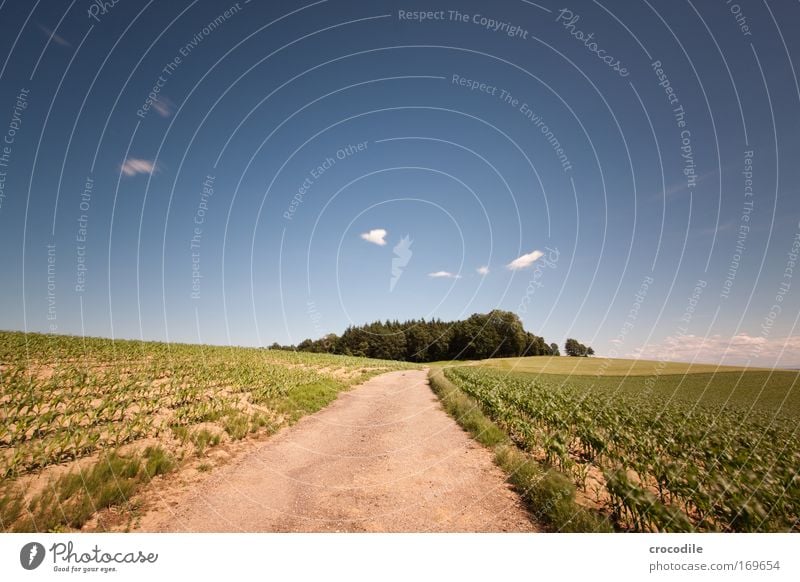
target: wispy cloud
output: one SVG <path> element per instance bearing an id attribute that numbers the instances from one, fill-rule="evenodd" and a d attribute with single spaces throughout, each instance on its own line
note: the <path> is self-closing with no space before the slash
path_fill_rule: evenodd
<path id="1" fill-rule="evenodd" d="M 160 115 L 165 118 L 171 116 L 175 109 L 174 103 L 167 97 L 165 96 L 158 96 L 160 97 L 152 102 L 152 108 Z"/>
<path id="2" fill-rule="evenodd" d="M 716 227 L 712 226 L 705 228 L 698 229 L 696 233 L 699 236 L 705 236 L 713 234 L 731 230 L 737 223 L 733 221 L 729 221 L 724 223 L 723 223 Z"/>
<path id="3" fill-rule="evenodd" d="M 446 278 L 457 279 L 461 278 L 461 275 L 456 274 L 446 271 L 437 271 L 428 274 L 429 277 L 436 278 Z"/>
<path id="4" fill-rule="evenodd" d="M 49 38 L 53 42 L 61 46 L 68 47 L 73 47 L 69 42 L 49 28 L 39 23 L 38 26 Z"/>
<path id="5" fill-rule="evenodd" d="M 154 162 L 149 160 L 134 158 L 127 158 L 121 167 L 122 173 L 126 176 L 134 176 L 138 174 L 151 174 L 156 170 L 156 166 Z"/>
<path id="6" fill-rule="evenodd" d="M 390 293 L 394 289 L 410 260 L 413 255 L 411 248 L 413 241 L 408 234 L 397 243 L 393 249 L 392 268 L 392 276 L 390 280 Z"/>
<path id="7" fill-rule="evenodd" d="M 388 232 L 384 229 L 373 229 L 369 231 L 360 235 L 361 238 L 366 241 L 380 246 L 383 246 L 387 244 L 385 238 Z"/>
<path id="8" fill-rule="evenodd" d="M 506 267 L 511 270 L 517 270 L 526 268 L 532 265 L 537 260 L 545 254 L 541 251 L 537 250 L 533 250 L 532 252 L 523 255 L 510 262 Z"/>
<path id="9" fill-rule="evenodd" d="M 668 198 L 679 193 L 688 193 L 689 189 L 687 186 L 687 181 L 685 178 L 670 185 L 666 185 L 664 191 L 657 191 L 652 197 L 656 199 Z M 697 175 L 694 183 L 698 183 L 707 179 L 717 174 L 719 172 L 715 169 L 702 174 Z"/>
<path id="10" fill-rule="evenodd" d="M 717 334 L 707 337 L 690 334 L 669 336 L 659 343 L 647 345 L 634 351 L 630 356 L 638 358 L 709 362 L 723 364 L 747 364 L 770 367 L 777 366 L 800 366 L 800 336 L 776 337 L 752 336 L 744 331 L 732 337 L 727 337 Z"/>
<path id="11" fill-rule="evenodd" d="M 483 276 L 487 275 L 490 271 L 488 266 L 481 266 L 476 269 L 476 270 L 479 274 Z"/>

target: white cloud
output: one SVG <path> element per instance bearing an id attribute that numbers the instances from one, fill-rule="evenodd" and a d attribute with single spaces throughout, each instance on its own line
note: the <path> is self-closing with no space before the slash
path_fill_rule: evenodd
<path id="1" fill-rule="evenodd" d="M 436 278 L 445 278 L 458 279 L 462 276 L 447 271 L 438 271 L 427 274 L 429 277 Z"/>
<path id="2" fill-rule="evenodd" d="M 156 164 L 152 161 L 135 158 L 127 158 L 121 167 L 122 173 L 127 176 L 134 176 L 138 174 L 152 174 L 156 169 Z"/>
<path id="3" fill-rule="evenodd" d="M 368 242 L 381 246 L 383 246 L 387 244 L 385 240 L 387 233 L 386 229 L 373 229 L 368 232 L 360 234 L 360 237 Z"/>
<path id="4" fill-rule="evenodd" d="M 732 337 L 724 337 L 718 334 L 707 337 L 690 334 L 669 336 L 659 343 L 647 345 L 634 351 L 629 356 L 637 358 L 708 362 L 731 365 L 738 364 L 746 364 L 767 367 L 796 366 L 800 364 L 800 336 L 776 337 L 752 336 L 744 331 Z"/>
<path id="5" fill-rule="evenodd" d="M 49 37 L 51 41 L 61 46 L 68 47 L 73 47 L 70 43 L 62 37 L 53 31 L 43 25 L 38 24 L 39 28 Z"/>
<path id="6" fill-rule="evenodd" d="M 511 270 L 517 270 L 526 268 L 533 264 L 537 260 L 545 254 L 542 251 L 534 250 L 515 259 L 508 264 L 507 268 Z"/>
<path id="7" fill-rule="evenodd" d="M 487 275 L 489 272 L 489 267 L 487 266 L 481 266 L 476 269 L 479 274 L 483 276 Z"/>

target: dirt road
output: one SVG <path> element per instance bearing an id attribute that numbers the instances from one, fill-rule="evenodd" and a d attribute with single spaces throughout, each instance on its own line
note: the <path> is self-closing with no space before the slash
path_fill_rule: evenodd
<path id="1" fill-rule="evenodd" d="M 381 375 L 341 395 L 332 405 L 268 439 L 209 475 L 169 509 L 147 517 L 141 524 L 144 531 L 350 532 L 499 531 L 536 531 L 517 495 L 511 491 L 488 451 L 476 443 L 445 413 L 428 385 L 425 371 L 411 370 Z"/>

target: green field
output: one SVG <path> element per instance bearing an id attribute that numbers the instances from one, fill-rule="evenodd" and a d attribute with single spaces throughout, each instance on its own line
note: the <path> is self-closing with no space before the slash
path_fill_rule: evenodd
<path id="1" fill-rule="evenodd" d="M 761 368 L 749 368 L 729 366 L 721 366 L 709 364 L 627 359 L 621 359 L 594 357 L 589 358 L 549 356 L 536 356 L 536 357 L 502 358 L 478 361 L 474 364 L 485 365 L 504 370 L 520 372 L 571 375 L 646 376 L 657 373 L 674 375 L 676 374 L 751 371 L 756 370 L 765 371 Z"/>
<path id="2" fill-rule="evenodd" d="M 656 393 L 663 398 L 679 400 L 691 404 L 734 407 L 744 411 L 751 409 L 764 412 L 771 412 L 783 417 L 800 417 L 800 372 L 783 370 L 767 370 L 760 368 L 745 368 L 638 360 L 554 357 L 532 357 L 490 360 L 470 364 L 544 381 L 556 385 L 569 385 L 584 389 L 596 389 L 614 393 L 618 392 L 645 399 Z"/>
<path id="3" fill-rule="evenodd" d="M 413 366 L 403 363 L 350 357 L 245 348 L 127 341 L 9 332 L 0 332 L 0 531 L 44 531 L 81 528 L 97 509 L 127 502 L 141 484 L 190 462 L 205 471 L 207 450 L 252 436 L 268 434 L 330 403 L 340 391 L 382 372 Z"/>
<path id="4" fill-rule="evenodd" d="M 710 373 L 708 367 L 614 360 L 604 367 L 602 359 L 536 357 L 476 362 L 444 367 L 444 376 L 477 402 L 483 412 L 509 435 L 514 443 L 546 466 L 556 468 L 573 479 L 586 505 L 606 515 L 618 529 L 640 531 L 800 531 L 800 434 L 797 429 L 800 403 L 797 393 L 798 372 L 732 369 Z"/>

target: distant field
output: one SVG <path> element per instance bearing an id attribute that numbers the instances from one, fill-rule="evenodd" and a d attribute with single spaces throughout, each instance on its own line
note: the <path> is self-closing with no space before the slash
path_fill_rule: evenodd
<path id="1" fill-rule="evenodd" d="M 572 375 L 593 375 L 602 374 L 612 376 L 646 376 L 656 373 L 664 375 L 673 374 L 728 372 L 764 369 L 727 366 L 720 366 L 709 364 L 692 364 L 680 362 L 662 362 L 649 360 L 619 359 L 595 357 L 588 358 L 576 357 L 565 357 L 535 356 L 537 357 L 503 358 L 478 361 L 477 365 L 485 365 L 505 370 L 518 372 Z"/>
<path id="2" fill-rule="evenodd" d="M 660 398 L 710 406 L 727 406 L 739 409 L 744 413 L 752 407 L 754 411 L 773 412 L 783 417 L 800 417 L 800 375 L 796 372 L 751 372 L 700 373 L 653 376 L 649 383 L 641 376 L 608 376 L 598 377 L 583 375 L 519 374 L 523 376 L 534 377 L 539 376 L 541 380 L 557 385 L 570 385 L 576 388 L 614 393 L 623 393 L 636 397 L 646 398 L 656 393 Z"/>
<path id="3" fill-rule="evenodd" d="M 382 372 L 413 366 L 403 363 L 350 357 L 245 348 L 159 343 L 0 332 L 0 531 L 44 531 L 81 528 L 97 509 L 127 503 L 138 486 L 191 460 L 201 471 L 209 468 L 205 458 L 208 449 L 253 435 L 268 434 L 331 402 L 341 390 Z"/>
<path id="4" fill-rule="evenodd" d="M 742 368 L 701 364 L 690 365 L 678 362 L 658 362 L 641 360 L 553 357 L 529 357 L 478 361 L 478 366 L 539 379 L 553 385 L 567 385 L 582 389 L 596 389 L 612 393 L 624 393 L 634 397 L 648 398 L 653 395 L 670 400 L 679 400 L 686 403 L 719 406 L 725 405 L 746 411 L 751 408 L 761 412 L 772 412 L 784 417 L 800 417 L 800 371 L 770 371 L 759 368 Z"/>

